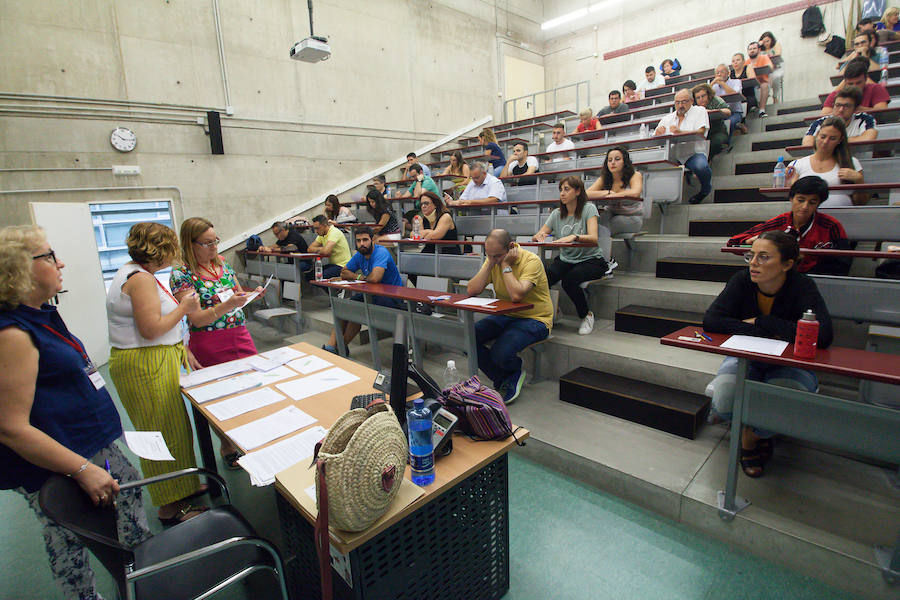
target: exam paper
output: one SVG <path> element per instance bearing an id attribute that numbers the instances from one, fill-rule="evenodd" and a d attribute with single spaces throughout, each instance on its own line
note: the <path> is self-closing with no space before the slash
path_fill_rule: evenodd
<path id="1" fill-rule="evenodd" d="M 266 372 L 278 367 L 282 364 L 257 355 L 243 359 L 247 365 L 253 368 L 254 370 Z"/>
<path id="2" fill-rule="evenodd" d="M 252 366 L 247 363 L 247 359 L 239 359 L 197 370 L 180 376 L 180 385 L 185 388 L 188 388 L 233 375 L 251 370 Z"/>
<path id="3" fill-rule="evenodd" d="M 275 482 L 275 474 L 300 462 L 307 461 L 312 457 L 315 445 L 325 437 L 327 430 L 320 426 L 315 426 L 303 432 L 259 450 L 245 454 L 238 461 L 241 467 L 248 472 L 252 484 L 256 486 L 266 486 Z"/>
<path id="4" fill-rule="evenodd" d="M 191 389 L 190 394 L 193 399 L 199 403 L 203 403 L 262 385 L 261 376 L 266 374 L 253 372 L 228 379 L 207 384 L 203 386 Z"/>
<path id="5" fill-rule="evenodd" d="M 476 297 L 470 297 L 453 303 L 457 305 L 480 306 L 490 306 L 497 302 L 497 299 L 486 298 Z"/>
<path id="6" fill-rule="evenodd" d="M 157 431 L 146 431 L 142 432 L 134 431 L 125 431 L 124 436 L 126 444 L 131 451 L 138 456 L 147 460 L 162 461 L 173 461 L 175 460 L 168 448 L 161 432 Z"/>
<path id="7" fill-rule="evenodd" d="M 335 367 L 302 378 L 275 385 L 276 387 L 294 400 L 298 400 L 341 387 L 360 378 L 340 368 Z"/>
<path id="8" fill-rule="evenodd" d="M 271 415 L 227 431 L 226 434 L 238 445 L 245 450 L 251 450 L 278 438 L 308 426 L 316 422 L 316 419 L 294 406 L 290 406 Z"/>
<path id="9" fill-rule="evenodd" d="M 333 364 L 326 360 L 316 356 L 310 355 L 305 357 L 294 360 L 288 363 L 287 366 L 305 375 L 307 375 L 316 371 L 333 366 Z"/>
<path id="10" fill-rule="evenodd" d="M 300 352 L 288 346 L 286 346 L 262 353 L 258 356 L 264 357 L 264 358 L 278 363 L 279 364 L 284 364 L 293 360 L 305 356 L 305 353 Z"/>
<path id="11" fill-rule="evenodd" d="M 280 392 L 268 387 L 260 389 L 224 400 L 207 406 L 207 410 L 217 419 L 221 421 L 227 420 L 262 407 L 281 401 L 286 398 Z"/>
<path id="12" fill-rule="evenodd" d="M 283 365 L 267 372 L 257 372 L 256 375 L 259 379 L 262 385 L 268 385 L 290 378 L 297 377 L 297 372 L 294 371 Z"/>
<path id="13" fill-rule="evenodd" d="M 252 301 L 266 290 L 273 278 L 274 274 L 269 276 L 263 287 L 262 293 L 255 291 L 250 293 L 244 298 L 244 302 L 241 307 L 245 306 Z M 226 300 L 222 300 L 223 302 Z"/>
<path id="14" fill-rule="evenodd" d="M 788 342 L 766 338 L 752 336 L 738 335 L 733 335 L 720 345 L 720 347 L 746 351 L 769 355 L 780 356 L 788 346 Z"/>

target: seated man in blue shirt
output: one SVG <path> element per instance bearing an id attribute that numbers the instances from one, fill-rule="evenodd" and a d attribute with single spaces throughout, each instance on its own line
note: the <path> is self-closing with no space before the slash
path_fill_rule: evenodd
<path id="1" fill-rule="evenodd" d="M 365 281 L 367 283 L 403 286 L 404 284 L 396 265 L 389 251 L 384 247 L 374 244 L 372 228 L 366 227 L 359 227 L 354 232 L 357 251 L 342 270 L 340 277 L 336 279 Z M 354 339 L 361 329 L 361 323 L 341 322 L 344 343 L 349 347 L 350 342 Z M 375 304 L 391 308 L 402 308 L 402 302 L 394 298 L 379 296 L 371 296 L 371 301 Z M 336 344 L 336 332 L 332 331 L 329 341 L 323 348 L 333 353 L 337 353 Z M 357 293 L 352 296 L 351 300 L 363 302 L 363 294 Z"/>

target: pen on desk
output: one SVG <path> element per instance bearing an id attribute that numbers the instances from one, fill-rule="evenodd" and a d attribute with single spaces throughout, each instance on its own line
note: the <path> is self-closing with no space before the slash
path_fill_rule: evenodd
<path id="1" fill-rule="evenodd" d="M 108 459 L 106 459 L 105 462 L 105 468 L 108 474 L 109 472 L 110 474 L 110 465 Z"/>
<path id="2" fill-rule="evenodd" d="M 706 341 L 713 342 L 712 338 L 705 334 L 701 332 L 695 330 L 694 332 L 695 336 L 700 337 L 706 340 Z"/>

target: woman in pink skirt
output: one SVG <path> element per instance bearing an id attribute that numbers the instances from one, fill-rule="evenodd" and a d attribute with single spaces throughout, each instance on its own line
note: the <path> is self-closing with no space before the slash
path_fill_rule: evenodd
<path id="1" fill-rule="evenodd" d="M 174 296 L 180 301 L 181 297 L 196 291 L 200 299 L 201 310 L 189 315 L 190 335 L 188 347 L 202 367 L 206 367 L 257 354 L 256 347 L 244 323 L 245 319 L 242 309 L 247 294 L 237 281 L 234 269 L 218 254 L 217 247 L 219 241 L 212 223 L 208 219 L 195 217 L 186 219 L 181 226 L 180 239 L 184 264 L 179 269 L 173 269 L 170 279 L 170 287 Z M 229 468 L 237 468 L 238 449 L 226 439 L 222 439 L 221 455 Z"/>

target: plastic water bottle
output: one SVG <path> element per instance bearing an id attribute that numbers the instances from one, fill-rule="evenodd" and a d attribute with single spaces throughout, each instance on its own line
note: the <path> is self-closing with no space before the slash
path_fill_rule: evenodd
<path id="1" fill-rule="evenodd" d="M 640 138 L 645 140 L 648 136 L 648 128 L 646 123 L 642 123 L 640 127 Z"/>
<path id="2" fill-rule="evenodd" d="M 785 187 L 786 177 L 786 168 L 785 164 L 783 160 L 783 156 L 779 156 L 778 161 L 775 166 L 774 171 L 774 188 L 781 188 Z"/>
<path id="3" fill-rule="evenodd" d="M 320 282 L 323 278 L 323 267 L 321 258 L 317 258 L 315 262 L 315 279 Z"/>
<path id="4" fill-rule="evenodd" d="M 454 360 L 448 360 L 443 375 L 443 389 L 448 389 L 462 381 L 462 377 L 456 367 Z"/>
<path id="5" fill-rule="evenodd" d="M 814 312 L 808 309 L 803 316 L 798 322 L 795 337 L 794 349 L 793 352 L 795 357 L 800 358 L 815 358 L 819 328 L 819 323 Z"/>
<path id="6" fill-rule="evenodd" d="M 421 216 L 417 215 L 413 217 L 412 228 L 412 239 L 416 240 L 420 239 L 421 235 L 421 221 L 422 223 Z"/>
<path id="7" fill-rule="evenodd" d="M 879 62 L 881 69 L 881 76 L 879 82 L 881 86 L 887 87 L 888 73 L 888 56 L 887 52 L 885 48 L 878 48 Z"/>
<path id="8" fill-rule="evenodd" d="M 431 411 L 424 406 L 423 398 L 416 398 L 412 409 L 407 412 L 407 418 L 411 475 L 412 482 L 419 486 L 427 486 L 434 482 L 435 477 L 434 470 L 434 459 L 432 441 L 433 424 Z"/>

